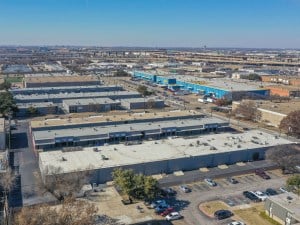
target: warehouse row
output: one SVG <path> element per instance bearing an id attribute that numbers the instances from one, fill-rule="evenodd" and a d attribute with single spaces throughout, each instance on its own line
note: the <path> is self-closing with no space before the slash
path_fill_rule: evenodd
<path id="1" fill-rule="evenodd" d="M 58 76 L 47 76 L 45 77 L 28 77 L 24 78 L 25 88 L 10 90 L 17 103 L 19 110 L 16 114 L 16 116 L 23 117 L 29 116 L 53 114 L 72 113 L 97 112 L 107 112 L 113 110 L 129 110 L 155 108 L 162 108 L 165 106 L 163 100 L 156 98 L 142 98 L 140 93 L 132 91 L 126 91 L 120 86 L 103 86 L 98 79 L 90 76 L 83 77 L 77 76 L 68 76 L 67 78 Z"/>
<path id="2" fill-rule="evenodd" d="M 32 142 L 35 148 L 43 150 L 53 149 L 61 147 L 82 146 L 99 146 L 110 143 L 122 143 L 155 139 L 157 140 L 175 136 L 193 136 L 213 132 L 222 132 L 229 128 L 228 122 L 216 118 L 210 117 L 209 118 L 179 119 L 144 122 L 133 122 L 129 124 L 114 124 L 102 126 L 76 127 L 59 129 L 36 130 L 32 130 Z"/>
<path id="3" fill-rule="evenodd" d="M 203 95 L 209 95 L 215 98 L 226 98 L 232 100 L 237 100 L 241 98 L 241 96 L 250 95 L 253 97 L 262 98 L 269 97 L 270 93 L 269 89 L 263 88 L 257 83 L 251 82 L 245 83 L 245 81 L 242 82 L 234 81 L 229 78 L 211 78 L 209 79 L 196 77 L 187 75 L 183 76 L 179 75 L 175 75 L 172 77 L 159 76 L 157 75 L 143 72 L 135 71 L 132 76 L 135 78 L 146 80 L 161 86 L 167 87 L 169 90 L 173 91 L 186 90 L 195 93 Z"/>
<path id="4" fill-rule="evenodd" d="M 111 174 L 115 168 L 132 169 L 138 173 L 142 173 L 147 175 L 160 174 L 164 173 L 169 174 L 178 171 L 184 171 L 195 170 L 206 167 L 213 167 L 224 164 L 229 165 L 239 162 L 245 162 L 255 160 L 264 159 L 266 151 L 274 146 L 283 146 L 292 144 L 292 142 L 279 137 L 275 139 L 273 135 L 256 130 L 252 130 L 244 133 L 224 133 L 209 135 L 203 135 L 187 139 L 179 137 L 170 139 L 143 142 L 142 144 L 129 146 L 124 144 L 110 145 L 83 149 L 75 151 L 66 151 L 62 149 L 55 151 L 43 152 L 39 153 L 39 166 L 44 182 L 51 182 L 53 177 L 53 172 L 58 176 L 67 176 L 72 173 L 80 173 L 89 171 L 88 176 L 90 183 L 103 183 L 112 180 Z"/>

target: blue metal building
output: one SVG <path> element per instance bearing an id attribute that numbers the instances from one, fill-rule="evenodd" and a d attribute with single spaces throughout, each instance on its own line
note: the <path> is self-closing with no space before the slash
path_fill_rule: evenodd
<path id="1" fill-rule="evenodd" d="M 194 93 L 200 93 L 204 95 L 208 95 L 212 96 L 216 98 L 226 98 L 232 100 L 236 99 L 243 94 L 246 94 L 256 96 L 265 96 L 265 97 L 270 95 L 270 90 L 268 89 L 264 89 L 242 90 L 233 90 L 214 87 L 207 85 L 203 85 L 195 83 L 192 83 L 176 79 L 177 78 L 172 78 L 161 76 L 159 76 L 147 73 L 141 72 L 134 72 L 134 77 L 139 77 L 137 78 L 148 80 L 158 84 L 167 85 L 170 87 L 175 87 L 173 88 L 177 90 L 179 86 L 181 90 L 187 90 Z"/>

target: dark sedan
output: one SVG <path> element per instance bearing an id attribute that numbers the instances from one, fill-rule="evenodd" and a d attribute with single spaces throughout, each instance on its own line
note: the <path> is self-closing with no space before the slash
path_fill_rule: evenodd
<path id="1" fill-rule="evenodd" d="M 216 219 L 220 220 L 228 218 L 234 215 L 233 214 L 231 211 L 227 210 L 219 210 L 215 212 L 214 215 Z"/>
<path id="2" fill-rule="evenodd" d="M 271 188 L 266 189 L 266 192 L 265 193 L 269 196 L 273 196 L 278 194 L 279 193 L 275 190 Z"/>
<path id="3" fill-rule="evenodd" d="M 252 201 L 257 202 L 262 201 L 253 193 L 248 191 L 244 191 L 243 194 L 244 196 Z"/>

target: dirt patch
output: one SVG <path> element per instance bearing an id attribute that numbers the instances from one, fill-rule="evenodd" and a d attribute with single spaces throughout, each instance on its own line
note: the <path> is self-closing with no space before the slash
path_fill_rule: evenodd
<path id="1" fill-rule="evenodd" d="M 113 187 L 108 187 L 102 192 L 93 193 L 88 199 L 96 205 L 99 210 L 99 214 L 108 216 L 115 219 L 120 223 L 130 224 L 132 223 L 136 223 L 144 221 L 149 221 L 155 219 L 161 219 L 162 217 L 155 215 L 154 211 L 148 208 L 141 202 L 133 204 L 127 205 L 123 205 L 121 201 L 122 197 L 118 193 Z M 138 207 L 142 209 L 138 211 Z"/>
<path id="2" fill-rule="evenodd" d="M 248 225 L 274 225 L 259 214 L 264 211 L 264 203 L 244 205 L 245 207 L 239 208 L 241 207 L 231 207 L 225 204 L 224 202 L 220 201 L 211 201 L 209 202 L 201 203 L 199 206 L 199 210 L 207 216 L 211 218 L 215 217 L 214 216 L 214 212 L 218 210 L 225 209 L 232 211 L 234 215 L 232 219 L 245 222 Z"/>
<path id="3" fill-rule="evenodd" d="M 264 208 L 263 203 L 259 203 L 261 204 L 256 204 L 251 207 L 246 209 L 234 210 L 233 211 L 235 215 L 235 217 L 240 219 L 240 220 L 245 222 L 248 225 L 273 225 L 272 223 L 260 216 L 260 213 L 264 211 Z"/>

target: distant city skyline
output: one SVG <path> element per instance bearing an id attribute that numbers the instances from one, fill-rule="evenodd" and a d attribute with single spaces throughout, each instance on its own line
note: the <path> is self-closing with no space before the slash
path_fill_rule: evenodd
<path id="1" fill-rule="evenodd" d="M 71 0 L 0 0 L 0 24 L 1 30 L 0 45 L 50 45 L 111 46 L 144 47 L 187 47 L 200 48 L 204 46 L 211 47 L 260 48 L 300 48 L 300 0 Z"/>

